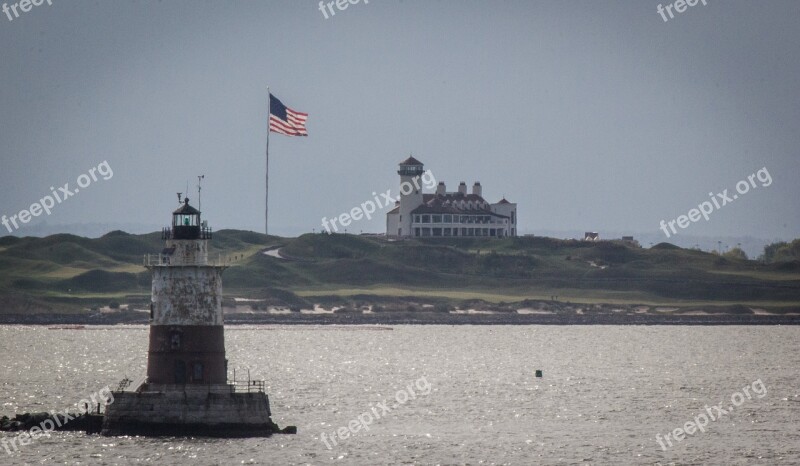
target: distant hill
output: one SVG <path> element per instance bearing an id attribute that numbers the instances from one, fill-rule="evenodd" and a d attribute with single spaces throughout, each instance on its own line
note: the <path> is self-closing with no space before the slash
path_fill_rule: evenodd
<path id="1" fill-rule="evenodd" d="M 767 308 L 800 307 L 800 262 L 765 265 L 752 261 L 731 259 L 696 250 L 683 249 L 665 242 L 646 249 L 605 241 L 597 243 L 539 237 L 492 239 L 441 239 L 389 241 L 377 236 L 308 234 L 295 238 L 284 238 L 237 230 L 221 230 L 213 235 L 211 255 L 222 254 L 237 258 L 224 275 L 226 296 L 271 297 L 287 303 L 315 296 L 396 296 L 419 295 L 451 300 L 478 299 L 506 302 L 555 297 L 574 302 L 721 304 L 747 303 Z M 62 234 L 39 238 L 0 237 L 0 312 L 19 312 L 20 307 L 31 312 L 77 312 L 118 300 L 142 303 L 149 302 L 150 274 L 141 264 L 143 255 L 159 252 L 163 246 L 159 233 L 136 235 L 115 231 L 95 239 Z M 262 251 L 278 248 L 283 259 L 267 255 Z"/>

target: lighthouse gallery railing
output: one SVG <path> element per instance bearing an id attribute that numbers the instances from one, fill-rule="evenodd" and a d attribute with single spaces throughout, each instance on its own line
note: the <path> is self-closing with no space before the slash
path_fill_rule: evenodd
<path id="1" fill-rule="evenodd" d="M 161 254 L 145 254 L 143 261 L 143 265 L 146 267 L 173 266 L 230 266 L 235 261 L 229 256 L 223 256 L 222 254 L 218 254 L 216 258 L 199 258 L 193 261 L 187 261 L 173 255 Z"/>

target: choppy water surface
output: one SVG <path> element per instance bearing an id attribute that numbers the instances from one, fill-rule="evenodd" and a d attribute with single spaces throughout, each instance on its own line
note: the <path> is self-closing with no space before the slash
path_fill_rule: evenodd
<path id="1" fill-rule="evenodd" d="M 263 326 L 226 328 L 226 345 L 231 368 L 237 367 L 237 374 L 267 380 L 274 418 L 279 425 L 297 425 L 299 434 L 261 439 L 183 439 L 111 438 L 59 432 L 28 445 L 10 456 L 0 448 L 0 464 L 40 463 L 99 464 L 263 464 L 318 463 L 369 464 L 417 463 L 425 464 L 642 463 L 800 464 L 800 327 L 490 326 L 394 326 L 390 330 L 368 327 Z M 0 326 L 0 401 L 2 414 L 65 409 L 88 395 L 127 376 L 135 378 L 146 370 L 147 327 L 113 327 L 55 331 L 42 327 Z M 663 451 L 654 438 L 681 427 L 711 405 L 731 406 L 731 396 L 760 379 L 767 388 L 764 397 L 752 396 L 721 419 Z M 328 450 L 319 435 L 332 433 L 385 400 L 392 411 Z M 397 405 L 396 393 L 411 384 L 417 398 Z M 422 378 L 432 387 L 427 395 L 412 385 Z M 534 377 L 536 368 L 545 372 L 541 380 Z"/>

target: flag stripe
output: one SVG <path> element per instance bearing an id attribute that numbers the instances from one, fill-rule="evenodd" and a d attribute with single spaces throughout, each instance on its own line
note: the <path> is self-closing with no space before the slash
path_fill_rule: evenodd
<path id="1" fill-rule="evenodd" d="M 299 128 L 288 125 L 273 116 L 270 119 L 270 131 L 288 135 L 307 135 L 307 132 L 305 128 Z"/>

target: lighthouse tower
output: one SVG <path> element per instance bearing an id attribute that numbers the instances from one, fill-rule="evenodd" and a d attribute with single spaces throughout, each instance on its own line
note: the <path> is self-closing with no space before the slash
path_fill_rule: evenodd
<path id="1" fill-rule="evenodd" d="M 145 256 L 144 265 L 152 273 L 152 286 L 147 373 L 138 384 L 125 379 L 114 393 L 114 402 L 107 407 L 102 428 L 103 435 L 199 435 L 221 437 L 248 437 L 267 436 L 273 433 L 294 433 L 297 429 L 291 426 L 282 431 L 272 422 L 269 403 L 262 381 L 249 380 L 243 381 L 229 380 L 225 355 L 222 301 L 222 275 L 229 262 L 219 257 L 209 258 L 209 243 L 213 233 L 201 219 L 201 213 L 184 199 L 180 208 L 173 212 L 171 225 L 162 231 L 164 247 L 159 254 Z"/>
<path id="2" fill-rule="evenodd" d="M 190 205 L 188 197 L 182 206 L 172 213 L 172 226 L 161 231 L 165 246 L 161 254 L 147 258 L 145 264 L 152 274 L 151 324 L 150 329 L 147 374 L 148 383 L 152 386 L 162 386 L 186 384 L 226 384 L 227 372 L 225 355 L 222 301 L 222 274 L 226 267 L 224 263 L 208 261 L 208 244 L 212 237 L 211 230 L 201 222 L 201 213 Z"/>

